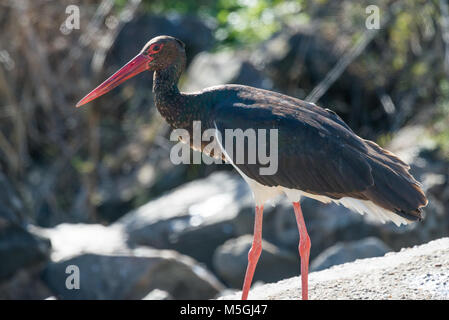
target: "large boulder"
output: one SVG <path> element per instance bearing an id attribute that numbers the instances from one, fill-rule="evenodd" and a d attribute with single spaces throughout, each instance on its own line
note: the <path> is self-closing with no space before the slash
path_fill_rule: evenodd
<path id="1" fill-rule="evenodd" d="M 369 237 L 361 240 L 346 242 L 340 242 L 326 249 L 313 260 L 310 265 L 310 270 L 315 271 L 326 269 L 334 265 L 342 264 L 348 262 L 354 261 L 358 259 L 382 256 L 391 250 L 384 242 L 374 237 Z"/>
<path id="2" fill-rule="evenodd" d="M 224 288 L 208 271 L 200 266 L 192 259 L 172 251 L 138 248 L 125 253 L 108 255 L 89 253 L 81 254 L 71 258 L 49 264 L 43 275 L 43 279 L 58 299 L 142 299 L 155 289 L 166 291 L 175 299 L 209 299 L 217 295 Z M 69 277 L 74 276 L 74 265 L 79 271 L 79 287 L 66 286 Z"/>
<path id="3" fill-rule="evenodd" d="M 244 180 L 234 174 L 223 172 L 216 172 L 205 178 L 188 183 L 129 213 L 115 223 L 122 226 L 127 235 L 127 241 L 130 246 L 145 245 L 162 249 L 171 249 L 190 256 L 212 267 L 212 256 L 216 248 L 227 240 L 242 234 L 250 233 L 252 229 L 253 201 L 250 191 Z"/>
<path id="4" fill-rule="evenodd" d="M 214 268 L 220 277 L 230 286 L 234 288 L 240 288 L 242 287 L 248 261 L 248 253 L 252 244 L 253 235 L 244 235 L 238 238 L 229 240 L 217 248 L 213 258 Z M 262 241 L 262 252 L 255 272 L 253 281 L 273 282 L 284 278 L 293 276 L 299 273 L 299 260 L 297 255 L 282 249 L 266 241 Z"/>
<path id="5" fill-rule="evenodd" d="M 139 247 L 134 249 L 129 249 L 127 242 L 127 234 L 119 223 L 111 226 L 90 224 L 62 224 L 49 229 L 35 227 L 31 228 L 33 233 L 47 237 L 52 240 L 53 248 L 51 257 L 52 261 L 43 272 L 44 281 L 58 299 L 142 299 L 156 289 L 164 291 L 170 296 L 176 299 L 204 299 L 214 297 L 223 287 L 213 275 L 194 260 L 173 251 Z M 68 289 L 65 282 L 73 273 L 73 269 L 67 269 L 68 266 L 75 266 L 79 269 L 80 289 Z M 146 298 L 161 296 L 155 293 Z"/>

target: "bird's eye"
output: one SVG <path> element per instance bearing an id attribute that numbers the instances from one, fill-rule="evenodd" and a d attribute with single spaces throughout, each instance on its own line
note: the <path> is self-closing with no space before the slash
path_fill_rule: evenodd
<path id="1" fill-rule="evenodd" d="M 151 52 L 154 53 L 159 52 L 161 48 L 161 46 L 159 45 L 155 45 L 151 48 Z"/>

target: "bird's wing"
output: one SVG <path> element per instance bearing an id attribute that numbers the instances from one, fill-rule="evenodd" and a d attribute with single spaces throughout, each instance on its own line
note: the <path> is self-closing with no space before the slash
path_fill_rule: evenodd
<path id="1" fill-rule="evenodd" d="M 266 129 L 268 138 L 270 129 L 277 129 L 278 137 L 277 143 L 278 161 L 277 171 L 271 175 L 261 175 L 260 168 L 270 166 L 262 164 L 258 157 L 255 164 L 247 163 L 249 159 L 246 155 L 244 163 L 236 162 L 235 144 L 232 154 L 232 161 L 244 174 L 264 185 L 271 186 L 281 186 L 316 194 L 326 195 L 333 198 L 339 198 L 344 195 L 358 194 L 374 184 L 370 165 L 366 158 L 367 146 L 363 139 L 354 134 L 351 130 L 335 113 L 300 100 L 263 90 L 249 92 L 242 90 L 230 99 L 222 99 L 219 105 L 214 108 L 214 119 L 215 125 L 222 138 L 222 142 L 226 140 L 226 129 L 240 129 L 244 131 L 248 129 Z M 256 149 L 258 153 L 262 142 L 256 134 Z M 267 151 L 271 143 L 267 137 Z M 248 150 L 247 139 L 244 150 Z M 228 154 L 232 150 L 225 149 Z"/>

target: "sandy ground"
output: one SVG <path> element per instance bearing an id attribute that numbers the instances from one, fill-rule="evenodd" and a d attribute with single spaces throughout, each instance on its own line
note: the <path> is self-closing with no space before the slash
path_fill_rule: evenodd
<path id="1" fill-rule="evenodd" d="M 323 271 L 311 273 L 309 277 L 309 299 L 427 299 L 449 299 L 449 238 L 443 238 L 420 246 L 404 249 L 399 252 L 390 252 L 383 257 L 364 259 L 332 267 Z M 300 299 L 300 277 L 295 277 L 270 284 L 258 286 L 250 291 L 248 299 Z M 219 299 L 240 299 L 240 292 Z"/>

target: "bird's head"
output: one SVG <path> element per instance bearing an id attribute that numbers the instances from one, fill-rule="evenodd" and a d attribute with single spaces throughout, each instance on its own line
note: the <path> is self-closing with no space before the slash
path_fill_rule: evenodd
<path id="1" fill-rule="evenodd" d="M 183 59 L 185 59 L 185 46 L 183 42 L 173 37 L 167 36 L 159 36 L 150 40 L 143 48 L 141 52 L 105 81 L 92 91 L 76 104 L 77 108 L 103 95 L 127 80 L 144 71 L 156 71 L 165 69 Z"/>

